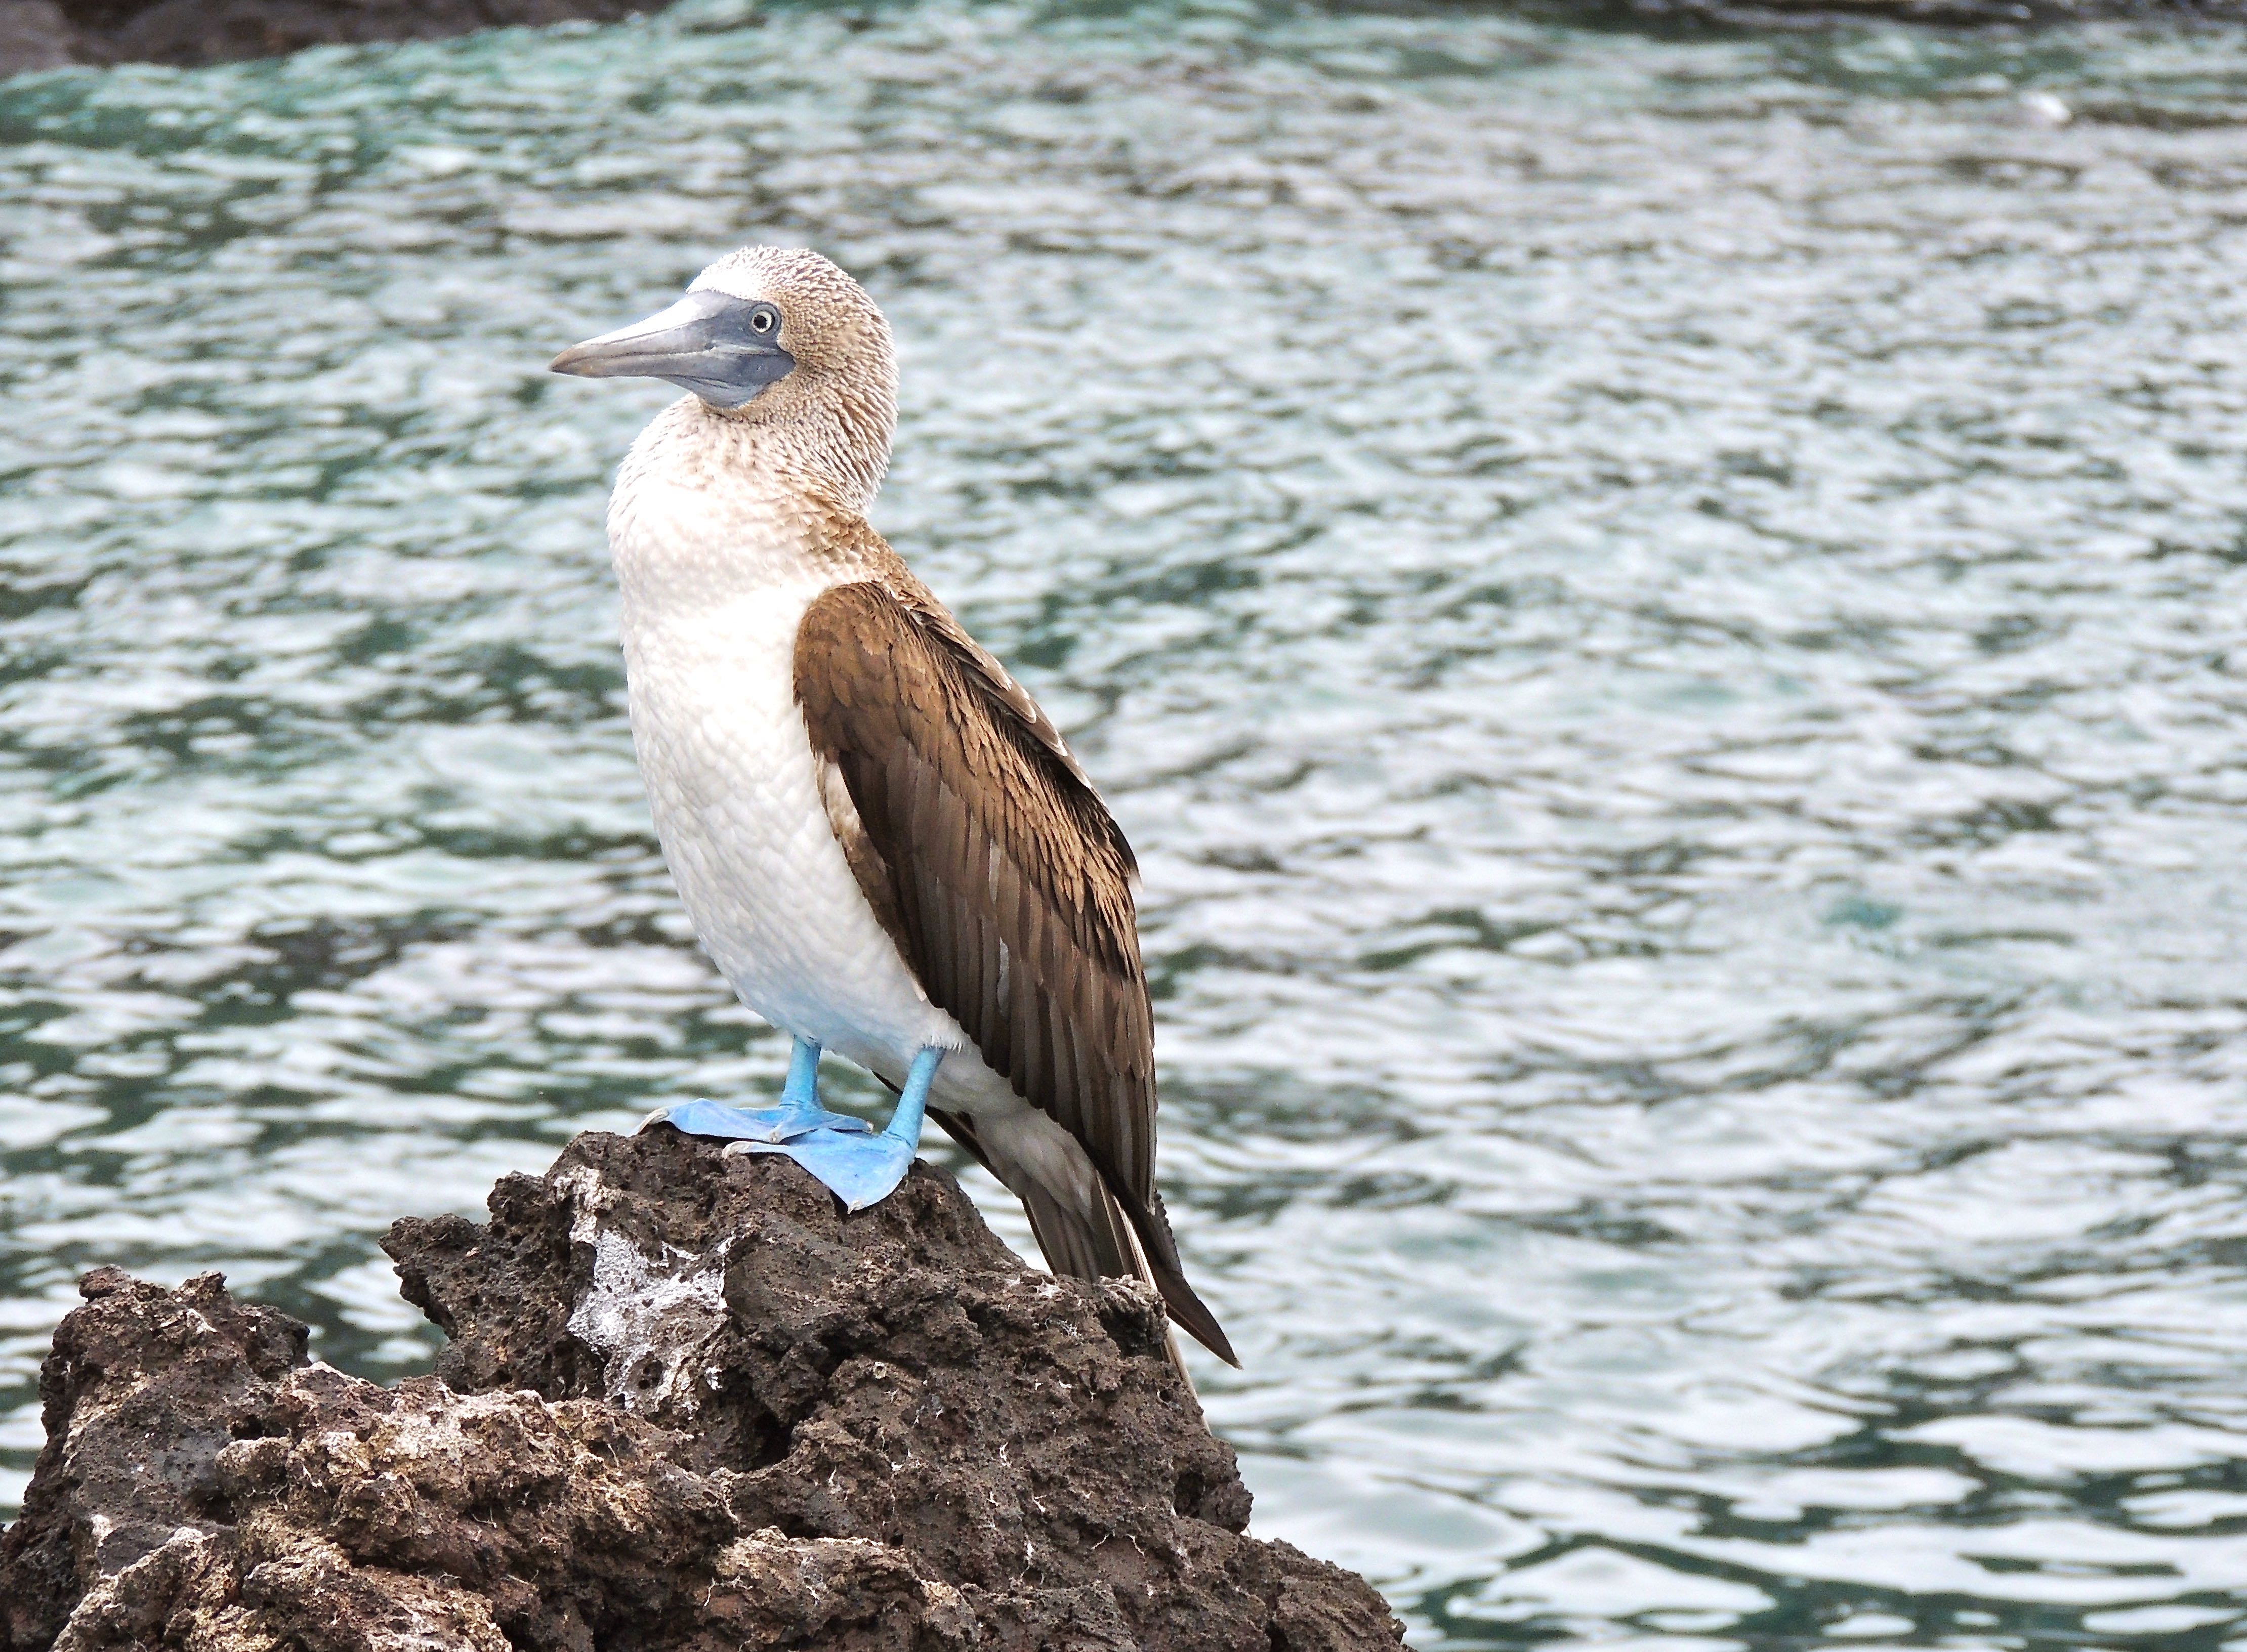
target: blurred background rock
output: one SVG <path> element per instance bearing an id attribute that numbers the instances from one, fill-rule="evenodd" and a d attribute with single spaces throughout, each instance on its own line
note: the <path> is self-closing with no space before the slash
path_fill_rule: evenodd
<path id="1" fill-rule="evenodd" d="M 543 24 L 573 19 L 613 20 L 644 8 L 623 0 L 0 0 L 0 75 L 74 64 L 103 65 L 137 60 L 188 66 L 279 54 L 318 44 L 438 38 L 490 27 Z"/>

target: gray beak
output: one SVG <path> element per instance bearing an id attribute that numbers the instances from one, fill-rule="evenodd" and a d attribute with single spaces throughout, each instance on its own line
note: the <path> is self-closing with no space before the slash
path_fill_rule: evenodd
<path id="1" fill-rule="evenodd" d="M 643 321 L 571 346 L 552 359 L 550 371 L 584 378 L 649 377 L 679 385 L 714 406 L 730 408 L 744 406 L 795 367 L 795 358 L 777 345 L 778 323 L 762 331 L 755 324 L 777 315 L 770 304 L 748 303 L 715 290 L 694 290 L 663 311 Z"/>

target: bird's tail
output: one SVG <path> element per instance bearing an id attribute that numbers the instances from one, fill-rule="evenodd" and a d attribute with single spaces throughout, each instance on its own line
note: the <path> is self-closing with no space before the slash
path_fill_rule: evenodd
<path id="1" fill-rule="evenodd" d="M 1065 1201 L 1034 1182 L 1019 1193 L 1046 1261 L 1055 1272 L 1080 1278 L 1136 1278 L 1157 1290 L 1172 1319 L 1219 1357 L 1237 1367 L 1240 1362 L 1218 1321 L 1185 1279 L 1158 1194 L 1137 1223 L 1114 1194 L 1095 1178 L 1096 1208 L 1087 1209 L 1078 1200 Z M 1166 1325 L 1166 1343 L 1172 1363 L 1185 1377 L 1185 1367 Z"/>
<path id="2" fill-rule="evenodd" d="M 1064 1200 L 1034 1183 L 1019 1193 L 1034 1234 L 1049 1266 L 1057 1273 L 1082 1279 L 1135 1278 L 1161 1292 L 1161 1285 L 1126 1217 L 1114 1198 L 1095 1182 L 1098 1208 L 1087 1210 L 1076 1200 Z M 1195 1389 L 1167 1321 L 1164 1328 L 1165 1353 L 1191 1393 Z"/>
<path id="3" fill-rule="evenodd" d="M 1144 1207 L 1120 1199 L 1087 1158 L 1076 1155 L 1062 1187 L 1050 1186 L 1028 1164 L 1012 1164 L 1002 1171 L 967 1118 L 932 1109 L 931 1116 L 1021 1199 L 1042 1254 L 1055 1273 L 1091 1280 L 1105 1278 L 1134 1278 L 1155 1288 L 1165 1305 L 1169 1317 L 1228 1364 L 1240 1363 L 1220 1325 L 1185 1279 L 1159 1192 Z M 1191 1392 L 1192 1385 L 1167 1323 L 1164 1338 L 1170 1359 Z"/>
<path id="4" fill-rule="evenodd" d="M 1130 1212 L 1140 1262 L 1164 1301 L 1171 1316 L 1207 1349 L 1236 1369 L 1241 1364 L 1219 1322 L 1186 1280 L 1159 1191 L 1151 1189 L 1149 1208 Z"/>

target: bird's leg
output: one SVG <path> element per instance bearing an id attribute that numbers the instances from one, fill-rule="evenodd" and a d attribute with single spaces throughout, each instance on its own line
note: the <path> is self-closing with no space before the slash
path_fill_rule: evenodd
<path id="1" fill-rule="evenodd" d="M 768 1139 L 780 1140 L 822 1127 L 848 1129 L 854 1123 L 861 1130 L 870 1129 L 863 1121 L 828 1112 L 821 1103 L 818 1087 L 818 1068 L 822 1048 L 819 1043 L 797 1035 L 793 1042 L 789 1068 L 783 1086 L 779 1113 L 782 1116 L 779 1130 Z"/>
<path id="2" fill-rule="evenodd" d="M 651 1114 L 639 1128 L 666 1122 L 685 1133 L 736 1141 L 777 1143 L 823 1130 L 842 1133 L 871 1134 L 871 1127 L 863 1120 L 826 1110 L 819 1101 L 817 1075 L 821 1045 L 799 1035 L 794 1039 L 789 1068 L 777 1108 L 738 1108 L 700 1099 L 671 1104 Z"/>
<path id="3" fill-rule="evenodd" d="M 917 1052 L 897 1107 L 882 1134 L 886 1137 L 905 1143 L 909 1150 L 916 1150 L 924 1128 L 927 1097 L 935 1075 L 946 1052 L 939 1048 L 927 1047 Z"/>
<path id="4" fill-rule="evenodd" d="M 727 1153 L 780 1153 L 790 1157 L 843 1199 L 850 1211 L 862 1210 L 879 1201 L 897 1187 L 912 1162 L 924 1125 L 929 1090 L 946 1051 L 929 1046 L 917 1052 L 889 1125 L 878 1134 L 868 1133 L 861 1122 L 857 1133 L 846 1133 L 823 1126 L 782 1139 L 744 1138 L 727 1145 Z"/>

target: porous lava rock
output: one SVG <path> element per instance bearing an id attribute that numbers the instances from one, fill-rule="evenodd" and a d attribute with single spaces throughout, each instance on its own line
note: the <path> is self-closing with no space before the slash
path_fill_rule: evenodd
<path id="1" fill-rule="evenodd" d="M 451 1217 L 398 1222 L 386 1240 L 406 1294 L 451 1336 L 434 1375 L 384 1388 L 306 1361 L 306 1328 L 275 1310 L 235 1300 L 215 1274 L 167 1290 L 107 1268 L 88 1275 L 41 1374 L 46 1437 L 20 1520 L 0 1536 L 0 1652 L 174 1648 L 183 1652 L 644 1652 L 779 1647 L 1215 1649 L 1294 1652 L 1399 1647 L 1401 1629 L 1362 1579 L 1246 1532 L 1249 1496 L 1165 1355 L 1160 1306 L 1137 1286 L 1057 1280 L 1027 1267 L 994 1238 L 952 1178 L 922 1164 L 888 1201 L 854 1216 L 786 1159 L 732 1157 L 664 1128 L 639 1137 L 582 1136 L 543 1178 L 508 1177 L 491 1193 L 488 1225 Z"/>

